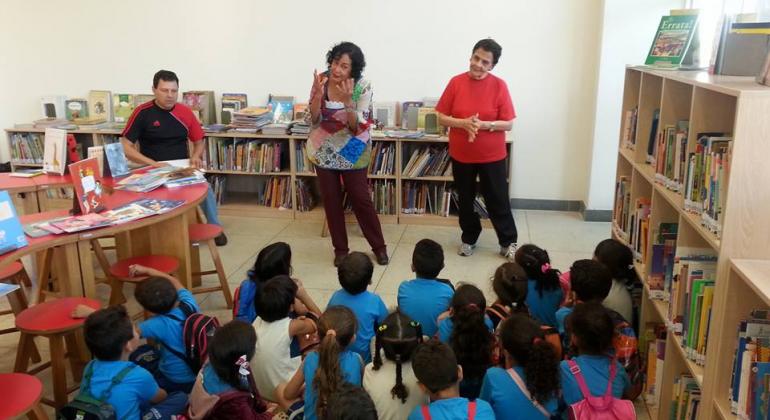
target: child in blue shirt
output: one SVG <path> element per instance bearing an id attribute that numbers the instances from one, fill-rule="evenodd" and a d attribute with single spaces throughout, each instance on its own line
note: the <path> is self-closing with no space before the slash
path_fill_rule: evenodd
<path id="1" fill-rule="evenodd" d="M 454 292 L 454 288 L 448 280 L 436 278 L 444 267 L 444 256 L 442 246 L 431 239 L 422 239 L 415 246 L 412 258 L 412 270 L 416 275 L 415 279 L 402 282 L 398 289 L 398 305 L 401 312 L 422 325 L 423 333 L 429 337 L 434 336 L 437 330 L 437 319 L 439 315 L 447 310 Z"/>
<path id="2" fill-rule="evenodd" d="M 495 419 L 495 415 L 491 407 L 486 401 L 479 399 L 472 401 L 460 396 L 459 384 L 463 377 L 463 368 L 458 365 L 453 350 L 447 345 L 437 340 L 433 339 L 419 345 L 415 351 L 412 361 L 414 371 L 420 387 L 430 398 L 431 404 L 417 406 L 408 417 L 409 420 L 448 420 L 473 418 L 479 420 Z"/>
<path id="3" fill-rule="evenodd" d="M 250 324 L 254 322 L 258 315 L 258 310 L 256 306 L 256 297 L 259 292 L 260 285 L 274 277 L 280 275 L 291 275 L 291 248 L 286 242 L 277 242 L 267 246 L 260 251 L 252 268 L 247 274 L 248 277 L 240 285 L 237 292 L 238 300 L 235 304 L 237 309 L 234 317 Z"/>
<path id="4" fill-rule="evenodd" d="M 593 260 L 584 259 L 575 261 L 569 270 L 571 286 L 567 306 L 562 307 L 556 312 L 557 326 L 560 334 L 565 338 L 565 342 L 570 338 L 566 331 L 566 319 L 573 310 L 575 304 L 587 302 L 596 302 L 601 303 L 607 296 L 612 286 L 612 276 L 608 268 L 601 263 Z"/>
<path id="5" fill-rule="evenodd" d="M 360 355 L 350 349 L 356 335 L 357 323 L 355 314 L 348 308 L 344 306 L 330 306 L 321 316 L 318 324 L 321 341 L 317 351 L 309 353 L 301 366 L 283 389 L 283 395 L 285 400 L 292 400 L 304 395 L 304 419 L 309 420 L 315 420 L 319 418 L 327 418 L 327 405 L 331 396 L 337 392 L 344 382 L 361 387 L 364 363 Z"/>
<path id="6" fill-rule="evenodd" d="M 352 252 L 343 258 L 338 267 L 338 276 L 342 289 L 335 292 L 328 302 L 328 306 L 335 306 L 339 305 L 347 307 L 355 314 L 358 324 L 358 330 L 356 334 L 356 339 L 350 349 L 361 355 L 366 364 L 371 361 L 370 343 L 375 334 L 375 325 L 382 323 L 389 313 L 381 297 L 366 290 L 371 283 L 373 268 L 372 260 L 366 254 L 359 252 Z"/>
<path id="7" fill-rule="evenodd" d="M 523 268 L 514 262 L 506 262 L 499 266 L 494 273 L 492 281 L 492 287 L 498 299 L 490 306 L 485 310 L 488 317 L 492 322 L 494 328 L 496 329 L 500 322 L 512 314 L 517 313 L 529 314 L 526 304 L 526 300 L 528 292 L 528 279 L 526 273 Z"/>
<path id="8" fill-rule="evenodd" d="M 515 254 L 515 262 L 524 269 L 528 277 L 528 291 L 526 301 L 531 316 L 543 324 L 553 327 L 557 326 L 555 314 L 559 307 L 564 295 L 560 285 L 559 276 L 559 271 L 551 267 L 549 255 L 545 250 L 532 244 L 527 244 L 520 247 Z"/>
<path id="9" fill-rule="evenodd" d="M 494 339 L 492 323 L 485 315 L 486 301 L 482 292 L 475 286 L 471 284 L 462 284 L 456 291 L 452 299 L 451 307 L 448 316 L 440 318 L 438 336 L 441 341 L 449 344 L 463 369 L 464 374 L 460 387 L 460 395 L 466 398 L 473 399 L 478 397 L 483 377 L 487 369 L 492 363 L 492 355 Z"/>
<path id="10" fill-rule="evenodd" d="M 327 419 L 344 419 L 348 420 L 352 419 L 361 420 L 378 420 L 378 413 L 374 403 L 371 397 L 364 389 L 345 382 L 338 389 L 330 398 L 327 407 Z M 381 416 L 379 419 L 384 420 Z"/>
<path id="11" fill-rule="evenodd" d="M 541 327 L 536 321 L 522 314 L 514 314 L 501 323 L 498 329 L 503 350 L 505 368 L 493 367 L 488 370 L 483 380 L 480 397 L 491 405 L 497 417 L 501 419 L 528 419 L 547 418 L 558 413 L 558 394 L 560 389 L 559 376 L 559 362 L 553 346 L 545 340 L 545 336 Z"/>
<path id="12" fill-rule="evenodd" d="M 105 402 L 111 405 L 115 411 L 116 418 L 123 419 L 137 420 L 152 411 L 153 418 L 168 419 L 183 412 L 187 402 L 187 397 L 183 392 L 168 393 L 160 387 L 150 372 L 128 360 L 129 355 L 139 346 L 139 336 L 123 306 L 117 305 L 95 311 L 79 306 L 72 315 L 78 317 L 89 314 L 84 324 L 85 343 L 95 358 L 86 366 L 80 389 L 81 394 L 85 393 L 97 399 L 105 398 Z M 121 375 L 123 379 L 113 385 L 114 380 Z M 112 390 L 107 390 L 112 385 Z"/>
<path id="13" fill-rule="evenodd" d="M 192 371 L 186 360 L 182 357 L 186 354 L 183 337 L 183 327 L 186 319 L 190 314 L 201 311 L 191 292 L 182 285 L 179 280 L 170 275 L 151 268 L 138 265 L 134 265 L 130 267 L 130 276 L 150 276 L 137 285 L 135 292 L 136 299 L 145 310 L 157 315 L 138 324 L 137 328 L 142 338 L 150 339 L 160 345 L 160 360 L 157 371 L 154 375 L 160 386 L 169 391 L 182 391 L 186 393 L 190 392 L 194 383 L 197 373 Z"/>
<path id="14" fill-rule="evenodd" d="M 628 393 L 632 391 L 629 379 L 624 369 L 611 354 L 612 350 L 612 342 L 615 331 L 613 321 L 606 308 L 597 302 L 577 304 L 568 320 L 568 330 L 570 331 L 572 344 L 577 350 L 578 355 L 572 358 L 579 367 L 592 396 L 601 397 L 607 389 L 610 373 L 610 363 L 614 363 L 616 367 L 616 373 L 612 386 L 612 393 L 615 398 L 623 398 L 630 399 Z M 570 369 L 568 362 L 565 360 L 560 362 L 560 370 L 563 398 L 567 405 L 571 405 L 583 399 L 576 379 Z"/>

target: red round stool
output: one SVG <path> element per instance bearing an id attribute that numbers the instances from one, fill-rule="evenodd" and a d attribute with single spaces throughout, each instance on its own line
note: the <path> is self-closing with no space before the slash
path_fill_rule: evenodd
<path id="1" fill-rule="evenodd" d="M 111 288 L 110 305 L 124 303 L 126 300 L 122 290 L 123 282 L 129 282 L 136 283 L 146 279 L 148 276 L 143 276 L 131 277 L 129 273 L 129 267 L 136 264 L 152 268 L 165 273 L 171 274 L 177 271 L 179 266 L 179 260 L 175 257 L 163 255 L 150 255 L 133 257 L 120 260 L 113 264 L 109 268 L 109 273 Z"/>
<path id="2" fill-rule="evenodd" d="M 213 224 L 190 224 L 188 227 L 190 243 L 194 246 L 198 246 L 202 243 L 206 243 L 208 247 L 215 266 L 215 270 L 196 272 L 191 273 L 194 276 L 200 276 L 213 274 L 217 274 L 220 284 L 219 286 L 209 287 L 197 287 L 192 290 L 193 294 L 213 292 L 222 290 L 228 309 L 233 307 L 233 301 L 232 297 L 215 241 L 215 238 L 221 234 L 223 230 L 221 226 Z"/>
<path id="3" fill-rule="evenodd" d="M 39 404 L 42 394 L 42 384 L 39 379 L 34 376 L 20 373 L 8 373 L 6 374 L 0 374 L 0 393 L 3 397 L 3 404 L 0 404 L 0 419 L 16 418 L 26 414 L 30 419 L 47 419 L 48 417 L 42 409 Z"/>
<path id="4" fill-rule="evenodd" d="M 22 373 L 36 373 L 50 366 L 52 369 L 54 401 L 42 398 L 43 402 L 56 408 L 60 408 L 67 403 L 69 393 L 78 388 L 84 366 L 90 358 L 88 352 L 79 336 L 84 319 L 74 318 L 70 314 L 80 303 L 95 309 L 101 308 L 100 302 L 94 299 L 79 297 L 67 297 L 35 305 L 25 310 L 16 317 L 16 326 L 21 333 L 20 343 L 17 352 L 14 371 Z M 48 338 L 50 347 L 51 360 L 27 372 L 33 340 L 37 336 Z M 71 388 L 67 387 L 65 359 L 69 359 L 73 377 L 77 385 Z"/>

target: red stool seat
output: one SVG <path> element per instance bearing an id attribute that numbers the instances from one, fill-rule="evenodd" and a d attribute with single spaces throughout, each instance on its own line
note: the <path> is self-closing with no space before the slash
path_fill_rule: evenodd
<path id="1" fill-rule="evenodd" d="M 83 323 L 85 319 L 76 319 L 70 315 L 77 305 L 82 304 L 96 309 L 100 309 L 101 305 L 98 300 L 82 297 L 67 297 L 39 304 L 26 309 L 16 316 L 15 323 L 18 329 L 31 334 L 42 335 L 57 333 L 79 328 Z"/>
<path id="2" fill-rule="evenodd" d="M 0 280 L 4 280 L 10 278 L 19 274 L 24 268 L 23 264 L 19 261 L 14 261 L 14 262 L 1 269 L 0 270 Z"/>
<path id="3" fill-rule="evenodd" d="M 123 281 L 137 282 L 145 279 L 147 276 L 139 277 L 129 277 L 129 266 L 137 264 L 152 268 L 165 273 L 173 273 L 179 268 L 179 260 L 175 257 L 163 255 L 149 255 L 145 256 L 132 257 L 121 260 L 110 266 L 110 275 Z"/>
<path id="4" fill-rule="evenodd" d="M 42 384 L 40 380 L 34 376 L 20 373 L 4 373 L 0 375 L 0 392 L 3 402 L 0 406 L 0 418 L 6 419 L 19 417 L 32 410 L 35 405 L 39 402 L 42 394 Z"/>
<path id="5" fill-rule="evenodd" d="M 213 224 L 190 224 L 188 227 L 189 235 L 189 239 L 192 243 L 210 240 L 215 238 L 221 234 L 223 230 L 221 226 Z"/>

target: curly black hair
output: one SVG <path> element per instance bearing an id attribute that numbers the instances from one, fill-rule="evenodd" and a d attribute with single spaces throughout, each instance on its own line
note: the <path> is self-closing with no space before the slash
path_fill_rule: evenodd
<path id="1" fill-rule="evenodd" d="M 485 315 L 486 301 L 482 292 L 475 286 L 471 284 L 463 284 L 456 290 L 451 303 L 453 328 L 449 343 L 457 358 L 458 362 L 462 367 L 464 379 L 472 381 L 483 377 L 486 371 L 491 365 L 491 353 L 493 341 L 493 335 L 489 331 L 485 323 Z"/>
<path id="2" fill-rule="evenodd" d="M 332 62 L 340 58 L 344 55 L 348 55 L 351 61 L 351 77 L 357 82 L 361 77 L 366 64 L 363 52 L 357 45 L 351 42 L 344 41 L 335 45 L 327 52 L 326 57 L 327 67 L 331 67 Z"/>

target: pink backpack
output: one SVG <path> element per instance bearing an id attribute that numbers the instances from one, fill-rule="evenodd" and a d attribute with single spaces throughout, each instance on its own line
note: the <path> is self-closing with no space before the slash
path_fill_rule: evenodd
<path id="1" fill-rule="evenodd" d="M 636 414 L 632 401 L 615 398 L 612 393 L 612 386 L 616 375 L 617 365 L 616 361 L 613 357 L 610 362 L 610 373 L 608 385 L 604 395 L 600 397 L 596 397 L 592 396 L 579 367 L 574 360 L 568 360 L 569 367 L 579 386 L 583 399 L 570 405 L 569 410 L 569 420 L 636 420 Z"/>

